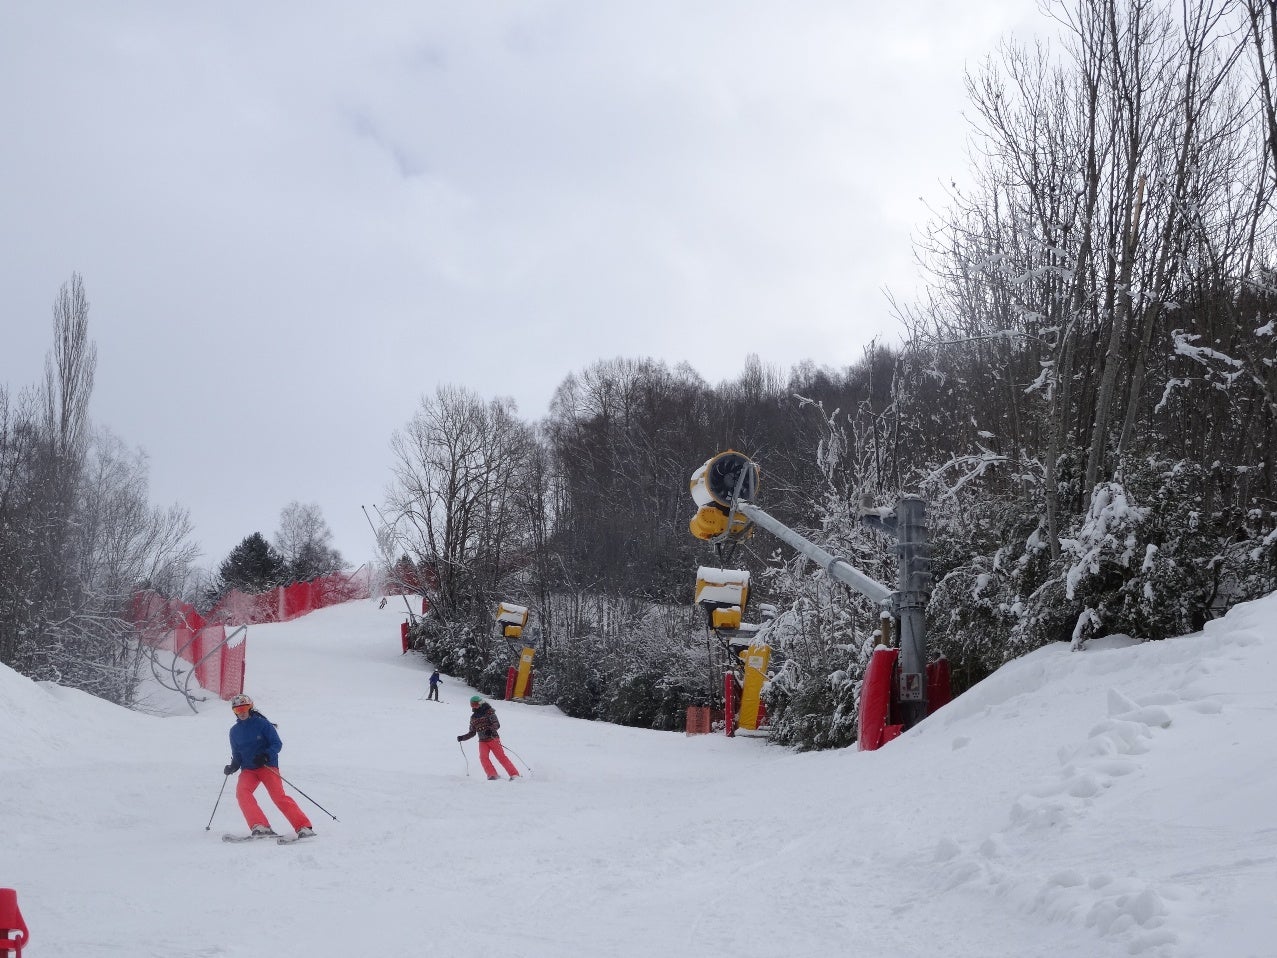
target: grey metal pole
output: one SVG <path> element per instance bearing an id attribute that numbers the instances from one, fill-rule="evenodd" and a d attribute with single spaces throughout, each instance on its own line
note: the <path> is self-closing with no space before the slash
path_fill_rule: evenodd
<path id="1" fill-rule="evenodd" d="M 915 496 L 904 496 L 897 502 L 896 517 L 897 550 L 899 554 L 898 590 L 895 597 L 896 611 L 899 618 L 900 676 L 899 698 L 904 726 L 908 730 L 927 716 L 926 683 L 927 643 L 925 609 L 930 589 L 930 561 L 926 527 L 926 509 L 924 500 Z"/>

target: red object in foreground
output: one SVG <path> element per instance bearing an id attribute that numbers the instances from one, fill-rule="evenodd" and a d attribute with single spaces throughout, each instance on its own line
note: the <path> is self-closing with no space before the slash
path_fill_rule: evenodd
<path id="1" fill-rule="evenodd" d="M 708 734 L 711 730 L 711 723 L 710 708 L 703 706 L 690 706 L 686 708 L 685 731 L 686 735 L 701 734 Z"/>
<path id="2" fill-rule="evenodd" d="M 0 958 L 8 958 L 12 955 L 20 956 L 23 949 L 29 940 L 29 932 L 18 907 L 15 889 L 0 888 Z M 16 934 L 17 938 L 11 938 Z"/>
<path id="3" fill-rule="evenodd" d="M 882 647 L 874 650 L 862 687 L 859 717 L 858 745 L 861 751 L 875 750 L 898 736 L 902 730 L 901 725 L 889 725 L 893 681 L 899 650 Z"/>

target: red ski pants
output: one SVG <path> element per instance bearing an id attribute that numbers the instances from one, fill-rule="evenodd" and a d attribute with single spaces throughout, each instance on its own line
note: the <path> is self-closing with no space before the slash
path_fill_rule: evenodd
<path id="1" fill-rule="evenodd" d="M 264 766 L 258 769 L 242 769 L 239 774 L 236 790 L 237 801 L 250 829 L 258 825 L 269 826 L 269 821 L 254 797 L 254 793 L 258 785 L 264 785 L 270 798 L 285 816 L 294 830 L 311 826 L 311 822 L 293 799 L 284 792 L 283 782 L 276 768 Z"/>
<path id="2" fill-rule="evenodd" d="M 499 737 L 485 741 L 480 741 L 479 746 L 480 763 L 484 771 L 489 778 L 497 777 L 497 773 L 491 759 L 494 754 L 511 778 L 518 777 L 519 773 L 517 768 L 506 755 Z"/>

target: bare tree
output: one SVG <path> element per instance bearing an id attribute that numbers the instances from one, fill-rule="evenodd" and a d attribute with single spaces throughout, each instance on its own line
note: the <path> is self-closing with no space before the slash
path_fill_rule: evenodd
<path id="1" fill-rule="evenodd" d="M 179 588 L 195 552 L 183 509 L 154 510 L 147 501 L 146 460 L 105 431 L 94 431 L 88 414 L 96 364 L 96 349 L 88 337 L 88 303 L 78 274 L 60 289 L 53 311 L 53 346 L 46 362 L 43 388 L 22 393 L 16 401 L 0 387 L 0 660 L 31 676 L 75 686 L 123 704 L 132 702 L 142 660 L 128 612 L 133 591 L 143 587 Z"/>
<path id="2" fill-rule="evenodd" d="M 54 306 L 54 346 L 46 361 L 44 397 L 47 433 L 56 439 L 56 453 L 61 457 L 73 457 L 82 452 L 87 436 L 89 406 L 96 368 L 96 347 L 88 338 L 88 304 L 81 276 L 77 272 L 60 290 Z"/>
<path id="3" fill-rule="evenodd" d="M 420 567 L 431 569 L 437 581 L 436 606 L 447 615 L 474 609 L 479 599 L 485 607 L 492 588 L 521 546 L 522 525 L 516 492 L 531 441 L 530 429 L 518 419 L 511 399 L 485 401 L 466 389 L 444 385 L 431 397 L 424 397 L 409 424 L 391 439 L 395 457 L 394 480 L 388 492 L 389 520 L 397 547 L 415 557 Z"/>
<path id="4" fill-rule="evenodd" d="M 332 533 L 317 503 L 301 503 L 294 500 L 281 510 L 279 528 L 275 534 L 274 545 L 287 564 L 291 581 L 308 581 L 316 577 L 341 569 L 344 564 L 340 553 L 332 545 Z"/>
<path id="5" fill-rule="evenodd" d="M 1243 0 L 1252 48 L 1263 122 L 1264 138 L 1269 161 L 1268 172 L 1270 177 L 1277 178 L 1277 0 Z"/>

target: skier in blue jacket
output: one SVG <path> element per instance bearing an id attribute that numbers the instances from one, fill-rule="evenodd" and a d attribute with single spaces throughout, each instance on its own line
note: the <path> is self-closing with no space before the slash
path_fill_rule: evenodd
<path id="1" fill-rule="evenodd" d="M 256 710 L 250 697 L 241 693 L 232 698 L 231 705 L 237 720 L 230 730 L 229 736 L 233 760 L 224 767 L 224 774 L 228 776 L 239 770 L 236 792 L 237 801 L 254 837 L 276 835 L 253 795 L 258 785 L 264 785 L 269 796 L 297 832 L 298 838 L 315 834 L 311 822 L 294 800 L 284 792 L 282 779 L 278 771 L 278 757 L 282 742 L 273 724 L 261 713 Z"/>

